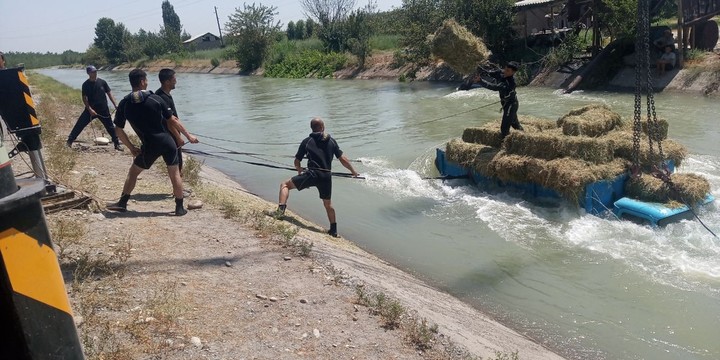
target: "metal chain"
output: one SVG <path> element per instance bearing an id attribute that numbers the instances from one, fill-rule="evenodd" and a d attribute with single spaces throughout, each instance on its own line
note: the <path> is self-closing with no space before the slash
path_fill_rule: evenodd
<path id="1" fill-rule="evenodd" d="M 639 174 L 640 166 L 640 161 L 639 157 L 640 149 L 640 134 L 642 133 L 641 122 L 641 113 L 643 86 L 641 79 L 643 71 L 647 65 L 649 58 L 645 57 L 644 46 L 649 40 L 643 36 L 644 11 L 642 11 L 645 0 L 639 0 L 638 4 L 637 21 L 636 25 L 637 27 L 635 47 L 636 60 L 635 83 L 634 113 L 633 132 L 633 171 Z"/>

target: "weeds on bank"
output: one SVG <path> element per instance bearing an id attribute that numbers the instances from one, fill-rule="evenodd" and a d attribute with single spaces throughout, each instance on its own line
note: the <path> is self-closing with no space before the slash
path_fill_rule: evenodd
<path id="1" fill-rule="evenodd" d="M 199 161 L 193 157 L 185 155 L 182 172 L 183 181 L 191 186 L 196 187 L 200 185 L 201 181 L 200 172 L 205 161 Z"/>
<path id="2" fill-rule="evenodd" d="M 357 304 L 365 306 L 369 308 L 371 314 L 381 316 L 384 322 L 384 326 L 389 329 L 394 329 L 400 326 L 402 318 L 406 311 L 404 307 L 395 299 L 391 299 L 381 292 L 371 294 L 366 290 L 364 286 L 356 286 Z"/>
<path id="3" fill-rule="evenodd" d="M 69 173 L 75 167 L 77 159 L 77 153 L 70 148 L 65 146 L 65 141 L 57 132 L 59 118 L 58 103 L 48 96 L 43 99 L 36 107 L 39 118 L 42 119 L 42 128 L 41 139 L 44 149 L 46 171 L 48 172 L 48 176 L 60 182 L 67 182 Z"/>

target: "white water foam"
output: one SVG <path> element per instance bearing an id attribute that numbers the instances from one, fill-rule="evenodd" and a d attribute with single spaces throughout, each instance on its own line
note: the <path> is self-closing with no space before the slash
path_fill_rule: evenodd
<path id="1" fill-rule="evenodd" d="M 433 156 L 426 154 L 411 164 L 410 169 L 394 169 L 389 161 L 381 159 L 362 159 L 368 170 L 368 185 L 398 199 L 410 197 L 425 197 L 439 202 L 442 206 L 432 212 L 446 211 L 441 207 L 457 207 L 459 201 L 475 211 L 475 217 L 503 238 L 524 247 L 532 248 L 540 242 L 546 245 L 550 242 L 569 249 L 583 249 L 604 255 L 623 262 L 631 269 L 660 283 L 687 290 L 704 290 L 720 294 L 720 241 L 707 232 L 699 222 L 689 220 L 671 224 L 663 228 L 655 229 L 625 221 L 621 221 L 583 214 L 568 205 L 545 207 L 524 201 L 512 194 L 503 193 L 493 194 L 482 192 L 473 186 L 459 186 L 442 182 L 422 179 L 432 166 Z M 720 160 L 710 156 L 691 156 L 678 172 L 692 172 L 705 176 L 710 181 L 714 196 L 720 196 Z M 715 203 L 699 209 L 698 215 L 713 231 L 720 232 L 720 214 Z"/>

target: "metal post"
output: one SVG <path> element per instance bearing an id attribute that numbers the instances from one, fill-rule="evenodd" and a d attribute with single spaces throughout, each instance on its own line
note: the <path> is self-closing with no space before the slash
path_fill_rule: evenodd
<path id="1" fill-rule="evenodd" d="M 214 8 L 218 27 L 219 35 L 221 43 L 221 47 L 224 47 L 223 37 L 218 15 L 217 11 L 217 7 L 215 6 Z"/>

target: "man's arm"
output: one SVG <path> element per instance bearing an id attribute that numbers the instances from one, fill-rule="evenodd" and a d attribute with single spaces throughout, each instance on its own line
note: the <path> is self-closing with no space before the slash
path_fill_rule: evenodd
<path id="1" fill-rule="evenodd" d="M 490 90 L 497 91 L 506 90 L 508 87 L 506 83 L 505 82 L 493 83 L 481 78 L 480 80 L 480 84 L 484 87 Z"/>
<path id="2" fill-rule="evenodd" d="M 121 141 L 131 152 L 133 156 L 136 156 L 140 154 L 140 149 L 135 146 L 130 140 L 123 128 L 119 127 L 115 127 L 115 130 L 116 134 Z"/>
<path id="3" fill-rule="evenodd" d="M 343 154 L 339 159 L 340 163 L 347 169 L 351 172 L 353 177 L 357 177 L 360 175 L 355 170 L 348 158 Z"/>
<path id="4" fill-rule="evenodd" d="M 86 109 L 87 109 L 91 116 L 96 116 L 97 114 L 91 107 L 89 103 L 88 98 L 86 95 L 83 95 L 82 98 L 84 104 Z"/>
<path id="5" fill-rule="evenodd" d="M 111 91 L 108 90 L 107 93 L 106 93 L 109 98 L 115 109 L 117 109 L 118 106 L 113 96 Z"/>
<path id="6" fill-rule="evenodd" d="M 168 122 L 171 131 L 179 133 L 177 136 L 178 138 L 180 133 L 184 135 L 190 143 L 194 144 L 199 142 L 198 138 L 189 133 L 189 132 L 184 126 L 180 120 L 180 119 L 173 115 L 172 117 Z"/>
<path id="7" fill-rule="evenodd" d="M 304 170 L 301 165 L 301 160 L 297 159 L 294 159 L 294 164 L 296 171 L 297 169 L 298 175 L 302 174 L 303 170 Z"/>

